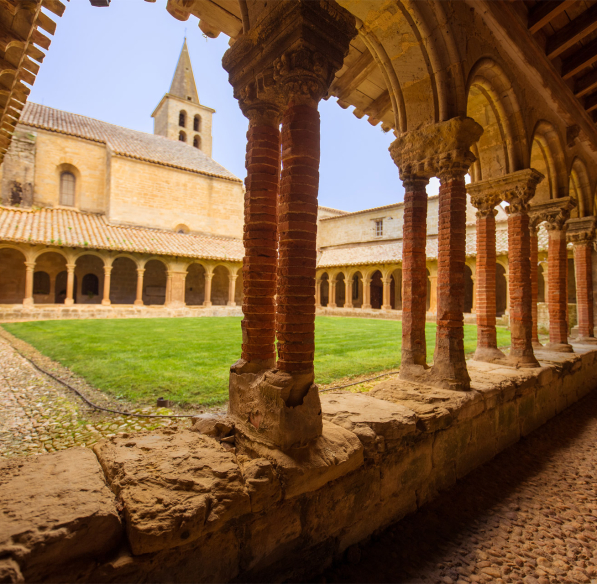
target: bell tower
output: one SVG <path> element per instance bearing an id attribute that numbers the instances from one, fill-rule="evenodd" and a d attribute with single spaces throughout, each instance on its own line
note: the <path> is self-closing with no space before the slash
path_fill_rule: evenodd
<path id="1" fill-rule="evenodd" d="M 200 104 L 187 45 L 185 38 L 176 68 L 169 92 L 166 93 L 152 114 L 154 121 L 154 134 L 161 135 L 174 140 L 179 140 L 197 148 L 211 157 L 212 153 L 212 116 L 216 110 Z"/>

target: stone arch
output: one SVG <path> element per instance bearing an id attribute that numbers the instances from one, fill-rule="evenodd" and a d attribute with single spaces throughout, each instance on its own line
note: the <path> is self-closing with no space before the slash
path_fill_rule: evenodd
<path id="1" fill-rule="evenodd" d="M 495 178 L 528 167 L 527 141 L 522 114 L 518 99 L 510 81 L 501 66 L 491 58 L 485 57 L 475 63 L 470 72 L 467 83 L 467 114 L 483 127 L 484 132 L 477 144 L 478 149 L 475 153 L 479 162 L 479 168 L 484 172 L 483 179 Z M 480 178 L 475 176 L 475 180 L 483 180 Z"/>
<path id="2" fill-rule="evenodd" d="M 229 287 L 230 269 L 225 264 L 219 264 L 214 267 L 213 272 L 211 292 L 211 301 L 213 305 L 227 305 L 229 294 Z"/>
<path id="3" fill-rule="evenodd" d="M 19 304 L 23 302 L 26 292 L 26 268 L 25 263 L 27 259 L 23 251 L 12 245 L 3 245 L 0 249 L 0 304 Z"/>
<path id="4" fill-rule="evenodd" d="M 576 157 L 571 165 L 570 175 L 569 194 L 577 200 L 577 207 L 571 211 L 571 216 L 576 217 L 584 217 L 593 215 L 593 207 L 591 197 L 591 189 L 590 180 L 586 165 L 582 159 Z"/>
<path id="5" fill-rule="evenodd" d="M 530 166 L 543 174 L 545 178 L 537 187 L 535 196 L 532 201 L 534 203 L 567 196 L 568 192 L 568 174 L 563 143 L 557 130 L 551 123 L 545 120 L 541 120 L 536 124 L 531 145 Z"/>
<path id="6" fill-rule="evenodd" d="M 496 316 L 503 316 L 507 309 L 507 280 L 506 276 L 507 272 L 503 264 L 499 262 L 496 262 Z"/>
<path id="7" fill-rule="evenodd" d="M 362 307 L 363 301 L 363 285 L 362 281 L 363 277 L 363 274 L 361 270 L 354 270 L 350 272 L 349 277 L 352 281 L 352 303 L 354 308 L 358 308 Z"/>
<path id="8" fill-rule="evenodd" d="M 37 254 L 35 258 L 36 263 L 35 268 L 36 271 L 43 271 L 49 274 L 51 285 L 49 294 L 38 297 L 34 296 L 34 302 L 37 304 L 63 304 L 66 298 L 67 272 L 66 266 L 69 258 L 60 250 L 48 250 L 46 249 Z M 73 291 L 76 292 L 76 286 Z"/>
<path id="9" fill-rule="evenodd" d="M 470 313 L 472 312 L 474 296 L 473 273 L 470 265 L 465 263 L 464 270 L 464 313 Z"/>
<path id="10" fill-rule="evenodd" d="M 335 297 L 334 301 L 337 307 L 344 307 L 346 303 L 346 277 L 343 271 L 338 271 L 340 272 L 335 273 L 333 277 L 336 283 L 335 290 Z"/>
<path id="11" fill-rule="evenodd" d="M 107 265 L 106 256 L 102 253 L 91 250 L 82 250 L 78 252 L 75 252 L 71 260 L 75 263 L 80 258 L 87 256 L 92 256 L 96 257 L 100 259 L 104 265 Z"/>
<path id="12" fill-rule="evenodd" d="M 101 304 L 103 294 L 103 290 L 105 275 L 104 268 L 105 264 L 104 259 L 97 253 L 89 252 L 91 253 L 82 253 L 77 256 L 75 260 L 75 274 L 77 278 L 77 283 L 79 287 L 76 290 L 76 295 L 77 303 L 82 304 Z M 95 279 L 92 286 L 93 277 Z"/>
<path id="13" fill-rule="evenodd" d="M 327 307 L 329 302 L 329 293 L 330 289 L 329 282 L 329 275 L 327 272 L 323 272 L 320 277 L 320 305 L 323 307 Z"/>
<path id="14" fill-rule="evenodd" d="M 112 267 L 110 279 L 110 300 L 112 304 L 132 304 L 136 301 L 137 279 L 137 264 L 133 258 L 124 255 L 120 255 L 111 263 Z M 148 280 L 148 270 L 146 269 L 144 276 L 144 289 L 146 288 Z M 154 304 L 160 302 L 149 302 Z"/>
<path id="15" fill-rule="evenodd" d="M 37 261 L 39 257 L 47 253 L 54 253 L 62 257 L 65 261 L 66 264 L 73 258 L 60 248 L 54 248 L 50 249 L 44 248 L 33 253 L 32 260 Z"/>
<path id="16" fill-rule="evenodd" d="M 163 259 L 157 258 L 152 258 L 147 261 L 144 266 L 145 270 L 144 276 L 143 295 L 142 299 L 145 305 L 162 305 L 165 303 L 167 282 L 167 266 Z"/>
<path id="17" fill-rule="evenodd" d="M 187 268 L 187 275 L 185 281 L 185 303 L 190 306 L 196 306 L 203 305 L 205 298 L 205 278 L 206 270 L 202 263 L 195 261 L 190 263 Z"/>

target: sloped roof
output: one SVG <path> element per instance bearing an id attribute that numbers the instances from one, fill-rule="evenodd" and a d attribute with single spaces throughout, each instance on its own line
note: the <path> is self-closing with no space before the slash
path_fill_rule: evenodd
<path id="1" fill-rule="evenodd" d="M 199 100 L 186 40 L 185 38 L 173 78 L 169 93 L 186 101 L 190 98 L 191 103 L 200 104 Z"/>
<path id="2" fill-rule="evenodd" d="M 185 143 L 160 136 L 125 128 L 87 117 L 29 102 L 23 110 L 20 123 L 31 127 L 78 137 L 104 144 L 115 154 L 131 158 L 238 182 L 242 181 L 203 152 Z"/>
<path id="3" fill-rule="evenodd" d="M 93 249 L 100 249 L 219 260 L 242 261 L 244 250 L 242 240 L 177 233 L 147 228 L 112 225 L 108 224 L 104 215 L 79 212 L 74 210 L 56 209 L 45 209 L 29 210 L 0 207 L 0 241 L 27 243 Z"/>

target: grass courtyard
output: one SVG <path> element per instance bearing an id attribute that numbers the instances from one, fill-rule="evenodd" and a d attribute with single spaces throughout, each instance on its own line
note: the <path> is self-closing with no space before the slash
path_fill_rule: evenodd
<path id="1" fill-rule="evenodd" d="M 45 355 L 67 367 L 96 387 L 118 398 L 133 402 L 153 404 L 160 395 L 181 404 L 217 405 L 227 400 L 228 368 L 240 355 L 240 317 L 48 321 L 3 324 L 7 331 L 33 346 Z M 327 384 L 340 379 L 397 368 L 400 364 L 401 321 L 334 317 L 317 317 L 315 365 L 317 383 Z M 474 352 L 476 345 L 476 325 L 465 325 L 465 352 Z M 432 359 L 435 340 L 435 324 L 427 323 L 426 330 L 428 360 Z M 509 330 L 498 328 L 498 346 L 507 346 L 511 343 Z"/>

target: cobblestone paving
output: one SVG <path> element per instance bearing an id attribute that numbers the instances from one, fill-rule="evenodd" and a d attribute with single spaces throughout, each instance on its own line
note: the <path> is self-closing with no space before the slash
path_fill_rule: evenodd
<path id="1" fill-rule="evenodd" d="M 60 450 L 74 446 L 91 446 L 101 438 L 121 432 L 154 428 L 175 423 L 188 424 L 187 420 L 137 418 L 99 412 L 86 405 L 81 399 L 69 390 L 37 370 L 4 339 L 0 337 L 0 456 L 6 457 L 39 454 Z M 66 380 L 74 384 L 96 403 L 122 410 L 127 405 L 112 402 L 98 391 L 85 386 L 84 381 L 72 378 Z M 167 414 L 173 412 L 164 408 L 149 407 L 133 409 L 135 413 Z M 69 371 L 46 359 L 44 365 L 63 378 Z"/>
<path id="2" fill-rule="evenodd" d="M 364 544 L 349 549 L 340 563 L 326 572 L 320 582 L 383 582 L 457 584 L 473 582 L 544 584 L 589 583 L 597 584 L 597 504 L 595 479 L 597 475 L 597 394 L 586 398 L 534 433 L 463 479 L 451 490 L 429 505 Z"/>

